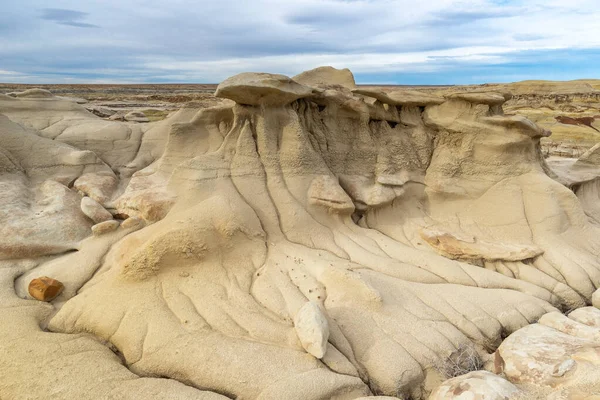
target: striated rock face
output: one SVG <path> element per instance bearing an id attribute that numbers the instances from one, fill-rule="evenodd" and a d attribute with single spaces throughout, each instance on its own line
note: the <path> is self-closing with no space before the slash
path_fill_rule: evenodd
<path id="1" fill-rule="evenodd" d="M 446 377 L 441 366 L 453 364 L 459 370 L 489 362 L 498 348 L 497 364 L 513 383 L 526 382 L 543 387 L 567 380 L 568 395 L 583 391 L 590 381 L 569 378 L 579 370 L 592 377 L 596 368 L 595 313 L 580 311 L 568 321 L 556 313 L 598 303 L 596 288 L 600 286 L 600 225 L 590 215 L 593 191 L 584 199 L 560 182 L 542 157 L 539 141 L 549 133 L 520 115 L 503 115 L 503 104 L 509 96 L 502 93 L 459 93 L 445 97 L 404 91 L 349 90 L 349 74 L 326 69 L 301 75 L 304 84 L 279 74 L 238 74 L 219 85 L 216 95 L 235 101 L 195 112 L 177 113 L 161 122 L 142 124 L 101 120 L 78 105 L 58 99 L 0 98 L 0 185 L 8 190 L 0 191 L 0 305 L 5 323 L 0 329 L 0 398 L 23 398 L 25 387 L 70 398 L 101 398 L 115 392 L 125 398 L 216 398 L 313 400 L 352 399 L 374 395 L 425 400 Z M 65 281 L 65 290 L 51 305 L 27 300 L 26 281 L 43 274 Z M 514 387 L 479 372 L 465 379 L 473 395 L 502 396 Z M 43 348 L 63 375 L 48 377 L 46 361 L 31 357 Z M 321 85 L 318 78 L 329 74 L 342 77 L 333 86 Z M 459 357 L 463 348 L 473 349 L 476 364 Z M 90 375 L 103 377 L 90 389 Z"/>

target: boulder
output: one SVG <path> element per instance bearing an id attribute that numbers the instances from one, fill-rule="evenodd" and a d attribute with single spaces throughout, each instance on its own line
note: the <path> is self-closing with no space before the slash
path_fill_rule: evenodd
<path id="1" fill-rule="evenodd" d="M 600 363 L 600 343 L 595 342 L 570 335 L 541 324 L 533 324 L 520 329 L 505 339 L 496 352 L 496 373 L 504 372 L 505 376 L 513 383 L 529 383 L 544 386 L 555 386 L 584 379 L 590 373 L 597 373 Z"/>
<path id="2" fill-rule="evenodd" d="M 326 353 L 329 336 L 329 326 L 326 318 L 318 304 L 311 302 L 306 302 L 297 313 L 294 319 L 294 325 L 299 339 L 304 349 L 309 353 L 315 357 L 321 359 Z"/>
<path id="3" fill-rule="evenodd" d="M 110 199 L 110 197 L 117 187 L 117 179 L 114 174 L 106 172 L 102 172 L 98 173 L 88 173 L 81 176 L 74 182 L 73 187 L 75 189 L 87 196 L 88 196 L 99 203 L 104 203 Z"/>
<path id="4" fill-rule="evenodd" d="M 261 73 L 241 73 L 225 80 L 218 86 L 214 96 L 232 100 L 239 104 L 256 106 L 261 105 L 277 106 L 286 105 L 298 99 L 309 96 L 313 93 L 313 89 L 298 83 L 286 76 L 277 74 Z"/>
<path id="5" fill-rule="evenodd" d="M 36 278 L 31 281 L 28 287 L 28 291 L 31 296 L 36 299 L 42 301 L 49 302 L 55 299 L 64 289 L 64 285 L 60 281 L 50 278 L 46 276 L 41 276 L 43 277 Z"/>
<path id="6" fill-rule="evenodd" d="M 486 371 L 475 371 L 464 375 L 450 379 L 441 384 L 430 396 L 429 400 L 473 399 L 482 400 L 507 400 L 521 392 L 514 384 L 499 376 Z"/>
<path id="7" fill-rule="evenodd" d="M 593 306 L 599 309 L 600 309 L 600 288 L 593 293 L 592 300 L 592 302 Z"/>
<path id="8" fill-rule="evenodd" d="M 104 207 L 95 200 L 89 197 L 83 197 L 81 201 L 81 209 L 84 214 L 89 218 L 96 223 L 98 223 L 110 220 L 113 218 L 111 213 L 107 211 Z"/>
<path id="9" fill-rule="evenodd" d="M 305 71 L 293 77 L 293 80 L 301 84 L 308 86 L 320 88 L 329 88 L 333 87 L 350 89 L 354 89 L 356 85 L 354 77 L 352 73 L 349 69 L 337 69 L 330 66 L 322 66 L 311 70 Z"/>

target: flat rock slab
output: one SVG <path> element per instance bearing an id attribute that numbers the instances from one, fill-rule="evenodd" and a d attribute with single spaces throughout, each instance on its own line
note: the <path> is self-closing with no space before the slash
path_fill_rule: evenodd
<path id="1" fill-rule="evenodd" d="M 407 90 L 397 90 L 389 92 L 385 92 L 371 89 L 356 89 L 351 92 L 356 94 L 374 98 L 378 100 L 382 103 L 398 106 L 420 106 L 435 105 L 443 103 L 445 101 L 443 98 L 426 94 L 422 92 Z"/>

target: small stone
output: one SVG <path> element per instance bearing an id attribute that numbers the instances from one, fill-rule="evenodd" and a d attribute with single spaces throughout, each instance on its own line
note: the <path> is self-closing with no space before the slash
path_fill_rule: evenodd
<path id="1" fill-rule="evenodd" d="M 297 335 L 304 349 L 310 354 L 319 359 L 323 358 L 326 352 L 329 335 L 329 331 L 328 322 L 319 305 L 313 302 L 306 302 L 298 312 L 293 320 Z"/>
<path id="2" fill-rule="evenodd" d="M 98 236 L 116 230 L 119 226 L 120 225 L 118 221 L 114 220 L 112 220 L 108 221 L 102 222 L 93 226 L 92 227 L 92 233 L 96 236 Z"/>
<path id="3" fill-rule="evenodd" d="M 83 197 L 80 206 L 83 213 L 89 218 L 96 223 L 99 223 L 113 219 L 112 214 L 108 211 L 100 204 L 96 201 L 89 197 Z"/>
<path id="4" fill-rule="evenodd" d="M 134 216 L 126 219 L 122 222 L 121 227 L 124 229 L 140 228 L 144 226 L 145 222 L 142 217 Z"/>
<path id="5" fill-rule="evenodd" d="M 33 279 L 30 283 L 28 289 L 29 294 L 34 298 L 41 301 L 49 302 L 56 298 L 64 289 L 64 285 L 60 281 L 44 276 L 37 278 Z"/>

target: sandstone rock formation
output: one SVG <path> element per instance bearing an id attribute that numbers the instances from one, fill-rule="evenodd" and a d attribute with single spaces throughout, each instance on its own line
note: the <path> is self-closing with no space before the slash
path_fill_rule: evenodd
<path id="1" fill-rule="evenodd" d="M 51 392 L 62 398 L 100 398 L 117 394 L 122 398 L 357 399 L 371 394 L 424 400 L 448 377 L 438 368 L 467 346 L 484 362 L 491 362 L 499 345 L 505 373 L 510 377 L 521 371 L 511 343 L 522 343 L 535 351 L 563 334 L 582 358 L 592 358 L 591 331 L 578 325 L 595 320 L 595 314 L 582 312 L 569 324 L 557 313 L 598 303 L 594 293 L 600 285 L 600 225 L 588 214 L 588 202 L 565 185 L 543 159 L 539 141 L 550 133 L 520 115 L 504 115 L 502 105 L 510 97 L 502 93 L 455 93 L 445 97 L 405 91 L 352 90 L 347 71 L 331 86 L 323 85 L 318 76 L 338 73 L 329 69 L 299 75 L 299 82 L 281 75 L 249 73 L 226 79 L 215 94 L 235 102 L 199 110 L 184 109 L 161 122 L 142 124 L 102 120 L 75 103 L 55 98 L 0 97 L 0 231 L 0 301 L 5 323 L 0 328 L 0 398 L 20 399 Z M 61 281 L 66 289 L 50 304 L 27 300 L 27 283 L 42 274 Z M 549 363 L 540 365 L 543 376 L 526 380 L 542 386 L 573 367 L 557 352 Z M 97 214 L 82 210 L 82 197 L 112 215 L 99 227 Z M 534 339 L 519 333 L 528 329 L 546 339 Z M 573 393 L 584 388 L 577 381 L 568 388 Z M 561 333 L 575 328 L 584 338 Z M 48 356 L 35 357 L 43 349 Z"/>

